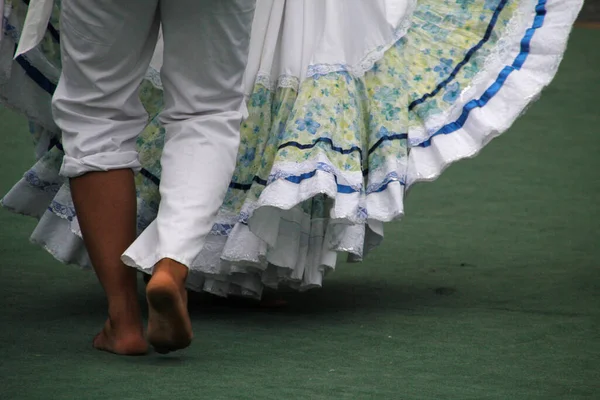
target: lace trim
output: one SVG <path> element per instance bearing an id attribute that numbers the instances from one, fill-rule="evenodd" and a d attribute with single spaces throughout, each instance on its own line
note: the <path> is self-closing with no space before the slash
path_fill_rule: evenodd
<path id="1" fill-rule="evenodd" d="M 388 43 L 381 45 L 367 53 L 359 63 L 355 65 L 343 64 L 316 64 L 308 66 L 306 80 L 319 76 L 335 73 L 347 73 L 356 78 L 362 78 L 366 73 L 374 68 L 375 64 L 383 58 L 388 50 L 394 46 L 401 38 L 405 36 L 412 24 L 414 12 L 417 6 L 417 0 L 411 0 L 408 5 L 406 14 L 394 32 L 393 38 Z M 302 82 L 299 77 L 284 74 L 279 76 L 275 83 L 269 73 L 263 71 L 258 73 L 255 83 L 265 87 L 271 90 L 275 90 L 279 88 L 285 88 L 298 89 Z"/>
<path id="2" fill-rule="evenodd" d="M 38 174 L 31 170 L 25 174 L 24 178 L 28 185 L 44 192 L 52 194 L 57 194 L 64 183 L 63 181 L 54 182 L 43 180 Z"/>
<path id="3" fill-rule="evenodd" d="M 151 83 L 154 87 L 160 90 L 163 90 L 162 79 L 161 81 L 160 71 L 150 66 L 147 71 L 145 77 L 145 79 Z"/>

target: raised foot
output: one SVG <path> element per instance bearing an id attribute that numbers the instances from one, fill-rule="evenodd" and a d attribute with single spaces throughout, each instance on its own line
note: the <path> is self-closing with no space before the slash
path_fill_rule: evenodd
<path id="1" fill-rule="evenodd" d="M 163 354 L 183 349 L 190 345 L 193 337 L 191 322 L 187 308 L 187 294 L 183 281 L 176 279 L 168 269 L 161 269 L 157 268 L 146 288 L 147 299 L 149 307 L 148 340 L 157 352 Z"/>
<path id="2" fill-rule="evenodd" d="M 136 356 L 145 355 L 148 351 L 148 344 L 143 335 L 141 327 L 138 329 L 131 329 L 120 331 L 113 328 L 110 319 L 108 319 L 105 324 L 103 330 L 93 339 L 93 347 L 99 350 L 119 355 L 132 356 Z"/>

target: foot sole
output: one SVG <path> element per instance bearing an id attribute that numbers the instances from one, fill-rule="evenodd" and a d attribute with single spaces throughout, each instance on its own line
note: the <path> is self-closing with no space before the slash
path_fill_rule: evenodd
<path id="1" fill-rule="evenodd" d="M 186 348 L 191 344 L 192 338 L 192 334 L 191 323 L 189 318 L 185 296 L 175 284 L 155 275 L 148 285 L 146 291 L 149 308 L 148 341 L 158 353 L 164 354 Z"/>

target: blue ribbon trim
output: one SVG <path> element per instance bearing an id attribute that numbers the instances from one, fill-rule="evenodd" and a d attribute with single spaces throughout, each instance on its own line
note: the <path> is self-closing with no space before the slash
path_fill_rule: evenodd
<path id="1" fill-rule="evenodd" d="M 530 54 L 531 42 L 537 30 L 541 28 L 544 24 L 547 12 L 546 5 L 548 0 L 539 0 L 536 6 L 536 15 L 532 27 L 527 30 L 525 35 L 521 42 L 521 50 L 511 65 L 504 68 L 501 72 L 496 80 L 479 99 L 468 102 L 464 107 L 461 116 L 454 122 L 443 127 L 435 133 L 427 140 L 417 145 L 424 148 L 432 146 L 432 139 L 436 136 L 450 134 L 462 129 L 467 121 L 471 111 L 477 108 L 482 108 L 486 106 L 491 99 L 495 97 L 502 88 L 508 78 L 513 72 L 521 69 Z"/>

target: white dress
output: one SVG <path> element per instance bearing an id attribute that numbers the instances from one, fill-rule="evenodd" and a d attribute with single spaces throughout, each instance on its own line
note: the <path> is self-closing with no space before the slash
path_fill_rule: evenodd
<path id="1" fill-rule="evenodd" d="M 241 128 L 242 137 L 237 166 L 228 193 L 208 241 L 193 264 L 188 284 L 191 289 L 222 295 L 260 297 L 264 287 L 290 286 L 299 290 L 322 286 L 323 277 L 335 268 L 338 254 L 347 254 L 352 261 L 359 261 L 383 239 L 384 223 L 402 218 L 404 195 L 417 182 L 435 180 L 450 163 L 476 155 L 490 140 L 504 132 L 553 79 L 563 55 L 570 31 L 583 2 L 575 0 L 258 0 L 246 76 L 248 115 Z M 60 70 L 57 35 L 58 2 L 41 42 L 14 62 L 10 60 L 27 12 L 22 4 L 7 2 L 5 37 L 0 44 L 0 101 L 30 117 L 38 161 L 2 200 L 6 208 L 41 219 L 31 237 L 61 261 L 89 267 L 68 186 L 58 174 L 61 158 L 60 135 L 49 114 L 50 96 Z M 138 177 L 138 225 L 140 233 L 154 219 L 159 202 L 160 158 L 163 135 L 157 116 L 162 106 L 159 72 L 161 58 L 160 44 L 140 93 L 149 114 L 148 126 L 139 138 L 139 152 L 144 169 Z M 135 243 L 133 248 L 144 252 L 145 243 Z"/>

